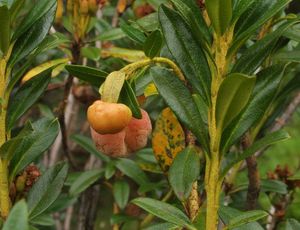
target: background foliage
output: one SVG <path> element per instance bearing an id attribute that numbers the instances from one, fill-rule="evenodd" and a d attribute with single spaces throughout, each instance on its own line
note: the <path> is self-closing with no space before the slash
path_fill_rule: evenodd
<path id="1" fill-rule="evenodd" d="M 0 0 L 0 175 L 0 205 L 3 229 L 123 229 L 204 229 L 210 216 L 209 196 L 213 195 L 218 207 L 216 211 L 220 229 L 300 229 L 300 184 L 299 130 L 300 124 L 299 65 L 300 37 L 299 14 L 300 6 L 297 1 L 229 0 L 225 1 L 211 0 L 202 1 L 160 0 L 110 1 L 100 0 L 49 0 Z M 127 158 L 112 158 L 98 151 L 90 137 L 90 127 L 86 120 L 86 110 L 99 96 L 99 90 L 109 73 L 120 70 L 127 74 L 118 101 L 128 106 L 136 119 L 141 117 L 140 106 L 149 113 L 154 129 L 146 147 Z M 208 169 L 214 156 L 218 156 L 217 180 L 214 185 L 209 178 L 216 171 Z M 214 149 L 217 143 L 217 155 Z"/>

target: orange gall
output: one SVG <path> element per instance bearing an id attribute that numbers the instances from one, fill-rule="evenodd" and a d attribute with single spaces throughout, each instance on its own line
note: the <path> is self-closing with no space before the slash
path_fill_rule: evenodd
<path id="1" fill-rule="evenodd" d="M 121 131 L 128 125 L 132 118 L 132 113 L 129 107 L 123 104 L 115 103 L 104 102 L 97 99 L 88 109 L 87 114 L 87 118 L 90 125 L 97 133 L 102 134 L 113 134 L 117 133 Z"/>

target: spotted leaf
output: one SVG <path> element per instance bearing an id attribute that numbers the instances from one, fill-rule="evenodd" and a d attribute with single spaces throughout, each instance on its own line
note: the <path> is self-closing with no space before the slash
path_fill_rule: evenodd
<path id="1" fill-rule="evenodd" d="M 170 108 L 167 108 L 162 111 L 156 122 L 155 128 L 153 133 L 152 144 L 154 154 L 160 166 L 164 172 L 167 172 L 174 159 L 178 153 L 182 151 L 185 147 L 185 135 L 183 130 L 179 122 L 174 114 Z"/>

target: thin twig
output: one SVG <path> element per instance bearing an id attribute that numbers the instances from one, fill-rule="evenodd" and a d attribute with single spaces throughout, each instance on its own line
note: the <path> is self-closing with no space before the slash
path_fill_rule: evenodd
<path id="1" fill-rule="evenodd" d="M 53 215 L 55 222 L 55 226 L 57 230 L 63 230 L 63 227 L 60 220 L 60 214 L 58 213 L 54 213 Z"/>
<path id="2" fill-rule="evenodd" d="M 73 205 L 69 207 L 68 207 L 66 211 L 66 214 L 64 224 L 64 230 L 70 230 L 72 217 L 74 208 Z"/>
<path id="3" fill-rule="evenodd" d="M 73 167 L 76 168 L 72 157 L 69 151 L 68 142 L 68 137 L 66 121 L 65 117 L 66 105 L 67 105 L 69 96 L 73 82 L 73 76 L 69 76 L 65 85 L 64 89 L 64 93 L 63 100 L 60 105 L 59 112 L 58 120 L 59 120 L 62 136 L 62 144 L 63 150 L 70 162 Z"/>
<path id="4" fill-rule="evenodd" d="M 298 92 L 290 103 L 287 107 L 285 111 L 281 116 L 280 118 L 276 119 L 275 123 L 274 124 L 270 130 L 272 132 L 278 131 L 279 130 L 288 123 L 294 113 L 299 105 L 300 105 L 300 92 Z"/>

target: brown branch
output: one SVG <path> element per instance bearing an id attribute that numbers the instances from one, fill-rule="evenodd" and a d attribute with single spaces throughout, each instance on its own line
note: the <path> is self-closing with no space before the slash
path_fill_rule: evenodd
<path id="1" fill-rule="evenodd" d="M 255 155 L 246 158 L 247 167 L 248 171 L 248 178 L 249 182 L 247 196 L 247 209 L 249 210 L 253 210 L 256 208 L 257 202 L 259 196 L 260 190 L 260 183 L 261 185 L 260 179 L 260 175 L 257 166 L 257 160 Z"/>
<path id="2" fill-rule="evenodd" d="M 252 210 L 256 208 L 258 198 L 260 190 L 260 177 L 259 172 L 257 166 L 257 160 L 255 155 L 249 156 L 251 157 L 246 158 L 246 162 L 248 171 L 248 178 L 249 182 L 247 196 L 247 208 L 248 210 Z M 248 133 L 247 133 L 242 141 L 242 145 L 243 149 L 246 149 L 252 145 L 252 141 L 251 141 Z"/>
<path id="3" fill-rule="evenodd" d="M 65 84 L 63 83 L 50 83 L 47 88 L 47 89 L 45 90 L 50 91 L 62 88 L 62 86 L 63 88 Z"/>
<path id="4" fill-rule="evenodd" d="M 73 160 L 71 156 L 70 155 L 68 144 L 68 138 L 67 129 L 65 121 L 65 112 L 66 106 L 68 102 L 68 98 L 70 93 L 73 82 L 73 76 L 69 76 L 65 85 L 64 90 L 64 94 L 62 102 L 61 102 L 59 107 L 58 118 L 60 125 L 62 136 L 62 142 L 63 150 L 66 155 L 69 159 L 72 165 L 73 167 L 74 165 Z"/>

